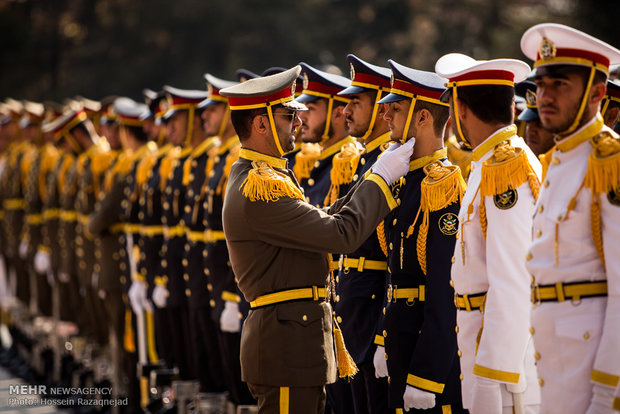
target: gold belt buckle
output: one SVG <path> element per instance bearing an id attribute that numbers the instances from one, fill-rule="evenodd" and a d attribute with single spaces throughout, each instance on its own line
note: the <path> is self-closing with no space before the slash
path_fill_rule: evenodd
<path id="1" fill-rule="evenodd" d="M 393 285 L 392 291 L 393 297 L 392 303 L 396 303 L 398 298 L 397 297 L 397 285 Z"/>
<path id="2" fill-rule="evenodd" d="M 532 290 L 532 302 L 537 306 L 541 304 L 542 302 L 539 285 L 533 283 L 531 288 Z"/>
<path id="3" fill-rule="evenodd" d="M 393 289 L 391 284 L 389 284 L 387 290 L 387 301 L 390 302 L 391 302 L 392 299 Z"/>
<path id="4" fill-rule="evenodd" d="M 348 274 L 349 272 L 349 266 L 347 264 L 347 255 L 343 255 L 343 268 L 344 268 L 343 272 L 344 274 Z"/>
<path id="5" fill-rule="evenodd" d="M 343 270 L 344 262 L 344 255 L 341 254 L 339 257 L 338 264 L 338 268 L 341 272 Z"/>

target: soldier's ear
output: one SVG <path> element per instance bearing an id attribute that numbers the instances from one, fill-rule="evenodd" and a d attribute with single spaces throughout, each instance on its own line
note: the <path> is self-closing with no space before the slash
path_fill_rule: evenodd
<path id="1" fill-rule="evenodd" d="M 269 133 L 270 130 L 267 115 L 261 115 L 263 114 L 255 116 L 252 120 L 252 129 L 261 135 L 265 135 Z"/>
<path id="2" fill-rule="evenodd" d="M 602 82 L 597 82 L 592 85 L 590 92 L 590 99 L 591 103 L 593 103 L 597 104 L 601 101 L 602 101 L 605 95 L 606 91 L 606 84 Z"/>

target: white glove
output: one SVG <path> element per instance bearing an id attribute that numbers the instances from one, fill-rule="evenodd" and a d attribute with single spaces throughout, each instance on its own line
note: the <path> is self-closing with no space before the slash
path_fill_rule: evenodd
<path id="1" fill-rule="evenodd" d="M 70 277 L 68 273 L 62 271 L 58 273 L 58 280 L 63 283 L 67 283 L 70 281 Z"/>
<path id="2" fill-rule="evenodd" d="M 145 311 L 149 313 L 153 313 L 153 303 L 148 298 L 144 298 L 144 299 L 142 302 L 142 307 L 144 310 Z"/>
<path id="3" fill-rule="evenodd" d="M 387 362 L 385 356 L 385 350 L 384 346 L 377 346 L 373 359 L 373 363 L 375 368 L 375 374 L 376 378 L 387 377 L 388 375 Z"/>
<path id="4" fill-rule="evenodd" d="M 409 163 L 415 143 L 415 138 L 411 137 L 405 144 L 394 144 L 384 152 L 382 154 L 372 167 L 372 172 L 382 177 L 390 185 L 403 176 L 409 171 Z"/>
<path id="5" fill-rule="evenodd" d="M 29 244 L 27 240 L 21 240 L 18 251 L 19 252 L 19 256 L 21 259 L 25 259 L 27 258 L 28 252 Z"/>
<path id="6" fill-rule="evenodd" d="M 414 409 L 429 409 L 435 407 L 435 394 L 415 388 L 407 384 L 405 392 L 403 396 L 404 404 L 404 410 L 408 411 L 413 408 Z"/>
<path id="7" fill-rule="evenodd" d="M 156 285 L 153 291 L 152 298 L 154 304 L 159 308 L 164 308 L 166 305 L 167 297 L 168 293 L 166 288 L 160 285 Z"/>
<path id="8" fill-rule="evenodd" d="M 236 333 L 240 331 L 240 323 L 241 321 L 239 317 L 239 307 L 238 303 L 230 301 L 225 301 L 225 306 L 222 313 L 220 317 L 220 327 L 221 331 L 225 332 Z"/>
<path id="9" fill-rule="evenodd" d="M 472 392 L 472 405 L 470 411 L 473 414 L 500 413 L 502 412 L 502 400 L 500 384 L 481 377 L 475 376 L 474 386 Z"/>
<path id="10" fill-rule="evenodd" d="M 129 301 L 133 311 L 137 314 L 142 313 L 143 310 L 142 303 L 146 298 L 146 292 L 147 288 L 145 283 L 137 280 L 132 282 L 128 292 Z"/>
<path id="11" fill-rule="evenodd" d="M 41 274 L 45 274 L 51 271 L 51 261 L 49 252 L 41 249 L 38 249 L 35 255 L 34 260 L 34 267 L 37 273 Z"/>

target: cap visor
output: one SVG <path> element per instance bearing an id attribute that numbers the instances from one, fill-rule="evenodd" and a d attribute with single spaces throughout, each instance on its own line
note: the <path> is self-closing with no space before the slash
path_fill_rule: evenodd
<path id="1" fill-rule="evenodd" d="M 308 103 L 315 102 L 320 98 L 317 96 L 306 94 L 302 94 L 295 98 L 296 101 L 303 103 Z"/>
<path id="2" fill-rule="evenodd" d="M 377 102 L 383 104 L 391 103 L 396 102 L 403 100 L 408 99 L 407 97 L 394 93 L 390 93 Z"/>
<path id="3" fill-rule="evenodd" d="M 450 97 L 451 97 L 452 89 L 450 88 L 448 88 L 441 94 L 440 98 L 440 102 L 445 103 L 449 103 Z"/>
<path id="4" fill-rule="evenodd" d="M 340 95 L 339 96 L 357 94 L 373 90 L 371 89 L 370 89 L 352 85 L 341 91 L 336 95 Z"/>
<path id="5" fill-rule="evenodd" d="M 305 111 L 309 109 L 302 103 L 295 100 L 290 100 L 292 101 L 284 102 L 281 105 L 287 108 L 290 109 L 297 111 Z"/>
<path id="6" fill-rule="evenodd" d="M 529 108 L 527 108 L 516 118 L 520 121 L 530 122 L 531 121 L 538 120 L 540 119 L 537 111 L 533 110 Z"/>

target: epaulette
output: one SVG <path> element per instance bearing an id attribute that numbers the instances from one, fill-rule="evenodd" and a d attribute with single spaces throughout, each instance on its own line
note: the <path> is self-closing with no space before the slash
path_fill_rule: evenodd
<path id="1" fill-rule="evenodd" d="M 604 130 L 595 136 L 590 140 L 594 148 L 589 157 L 588 164 L 588 168 L 585 177 L 585 187 L 590 189 L 595 193 L 608 193 L 613 190 L 614 191 L 620 188 L 620 140 L 618 135 L 608 130 Z"/>
<path id="2" fill-rule="evenodd" d="M 423 272 L 425 275 L 427 270 L 426 263 L 426 243 L 429 226 L 429 222 L 430 212 L 441 210 L 453 203 L 459 202 L 462 198 L 466 188 L 466 184 L 460 171 L 459 167 L 452 165 L 446 166 L 439 162 L 432 162 L 423 168 L 426 175 L 421 184 L 421 197 L 420 208 L 423 214 L 422 222 L 420 226 L 416 243 L 418 261 Z M 446 213 L 440 217 L 438 225 L 441 232 L 447 235 L 455 235 L 459 217 L 452 213 Z M 414 222 L 407 232 L 407 238 L 411 235 L 413 231 Z"/>
<path id="3" fill-rule="evenodd" d="M 539 185 L 538 178 L 528 160 L 526 152 L 522 148 L 514 147 L 508 140 L 502 142 L 495 146 L 492 156 L 483 163 L 481 175 L 480 193 L 482 197 L 499 195 L 504 194 L 511 190 L 515 190 L 528 180 L 535 198 L 537 198 Z"/>
<path id="4" fill-rule="evenodd" d="M 192 151 L 190 156 L 185 160 L 183 167 L 183 175 L 182 182 L 184 186 L 188 185 L 190 181 L 191 171 L 192 164 L 194 159 L 202 155 L 202 154 L 219 145 L 219 138 L 215 136 L 208 138 L 199 145 Z"/>
<path id="5" fill-rule="evenodd" d="M 160 166 L 160 189 L 163 193 L 167 185 L 169 179 L 172 174 L 172 171 L 178 158 L 181 156 L 182 150 L 180 147 L 175 147 L 170 149 L 162 160 Z"/>
<path id="6" fill-rule="evenodd" d="M 221 195 L 223 200 L 229 175 L 233 164 L 238 160 L 240 151 L 240 143 L 230 148 L 228 153 L 226 157 L 225 163 L 222 175 L 216 189 L 216 194 Z"/>
<path id="7" fill-rule="evenodd" d="M 321 145 L 317 143 L 302 143 L 300 151 L 295 155 L 295 163 L 293 170 L 298 181 L 300 181 L 305 178 L 309 178 L 312 169 L 314 168 L 315 164 L 319 159 L 321 155 Z"/>
<path id="8" fill-rule="evenodd" d="M 324 202 L 325 205 L 330 205 L 337 200 L 339 193 L 339 186 L 350 184 L 353 180 L 354 175 L 357 169 L 359 163 L 360 157 L 363 152 L 363 148 L 359 147 L 356 143 L 351 142 L 343 145 L 338 153 L 332 158 L 332 168 L 330 173 L 331 183 L 330 188 Z"/>
<path id="9" fill-rule="evenodd" d="M 460 169 L 464 179 L 467 179 L 470 171 L 471 165 L 471 161 L 473 153 L 471 150 L 464 147 L 459 143 L 453 135 L 446 142 L 448 159 L 453 165 L 457 165 Z"/>
<path id="10" fill-rule="evenodd" d="M 99 198 L 100 190 L 100 177 L 110 168 L 118 154 L 118 151 L 109 151 L 97 154 L 92 158 L 91 164 L 91 168 L 93 175 L 93 184 L 95 197 Z M 107 183 L 104 183 L 106 190 L 107 188 Z"/>
<path id="11" fill-rule="evenodd" d="M 157 152 L 149 152 L 141 159 L 137 167 L 136 172 L 136 180 L 138 187 L 143 186 L 146 182 L 152 169 L 156 162 L 158 158 Z"/>
<path id="12" fill-rule="evenodd" d="M 239 188 L 244 196 L 253 202 L 261 200 L 267 202 L 276 201 L 283 197 L 286 197 L 303 200 L 303 194 L 301 190 L 292 180 L 289 176 L 274 169 L 267 162 L 261 161 L 252 161 L 253 168 L 249 171 L 247 176 Z"/>

